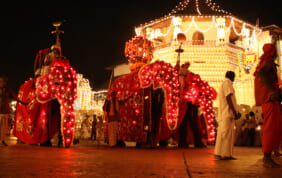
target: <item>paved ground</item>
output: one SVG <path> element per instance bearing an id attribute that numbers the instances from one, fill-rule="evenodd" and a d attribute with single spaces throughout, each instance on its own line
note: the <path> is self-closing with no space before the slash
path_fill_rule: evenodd
<path id="1" fill-rule="evenodd" d="M 166 178 L 179 177 L 210 177 L 208 178 L 219 177 L 225 178 L 234 177 L 268 177 L 275 178 L 282 177 L 282 168 L 278 169 L 277 168 L 267 169 L 262 166 L 262 157 L 260 148 L 235 147 L 235 156 L 239 160 L 231 161 L 225 161 L 215 160 L 213 156 L 213 147 L 205 149 L 160 149 L 156 150 L 129 148 L 111 148 L 103 146 L 97 146 L 90 142 L 80 144 L 71 149 L 56 148 L 52 148 L 24 145 L 11 145 L 7 147 L 0 146 L 0 177 L 120 177 L 124 178 L 131 177 L 155 177 Z M 282 160 L 278 161 L 282 164 Z M 185 164 L 186 159 L 187 167 Z"/>

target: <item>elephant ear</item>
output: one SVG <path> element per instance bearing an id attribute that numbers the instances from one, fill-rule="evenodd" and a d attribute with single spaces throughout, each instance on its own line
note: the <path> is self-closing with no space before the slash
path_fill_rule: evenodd
<path id="1" fill-rule="evenodd" d="M 178 71 L 170 64 L 163 61 L 157 61 L 153 63 L 143 66 L 139 72 L 140 87 L 142 88 L 146 88 L 150 87 L 153 83 L 153 89 L 160 88 L 162 88 L 165 94 L 166 118 L 168 126 L 170 130 L 174 130 L 176 128 L 178 120 L 178 112 L 179 92 L 179 88 Z"/>
<path id="2" fill-rule="evenodd" d="M 110 88 L 107 95 L 107 99 L 111 99 L 111 95 L 109 95 L 113 92 L 116 92 L 117 94 L 116 93 L 117 100 L 123 101 L 134 95 L 137 90 L 141 88 L 140 87 L 138 75 L 138 71 L 134 71 L 129 74 L 124 75 L 116 79 Z"/>
<path id="3" fill-rule="evenodd" d="M 202 80 L 200 76 L 192 73 L 190 73 L 186 76 L 185 80 L 185 84 L 186 86 L 184 90 L 184 99 L 189 100 L 187 101 L 192 101 L 193 104 L 198 105 L 200 106 L 203 112 L 203 115 L 206 121 L 208 130 L 208 138 L 210 143 L 214 143 L 215 129 L 214 122 L 215 116 L 213 106 L 213 102 L 216 98 L 217 93 L 213 87 L 211 87 L 207 81 Z"/>

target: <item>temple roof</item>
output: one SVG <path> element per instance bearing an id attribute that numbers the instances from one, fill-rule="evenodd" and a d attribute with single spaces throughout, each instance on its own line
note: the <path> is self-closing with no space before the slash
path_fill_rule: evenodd
<path id="1" fill-rule="evenodd" d="M 209 17 L 207 18 L 214 17 L 226 17 L 231 19 L 230 23 L 234 23 L 235 25 L 239 24 L 243 25 L 244 24 L 259 31 L 261 31 L 260 27 L 255 26 L 248 22 L 242 20 L 235 16 L 231 13 L 224 10 L 220 8 L 220 6 L 215 3 L 211 0 L 180 0 L 180 2 L 171 12 L 164 16 L 158 19 L 152 20 L 144 24 L 141 24 L 135 28 L 137 34 L 140 29 L 172 19 L 176 16 L 184 17 L 186 16 L 190 17 L 194 17 L 196 16 L 200 18 L 205 17 Z"/>
<path id="2" fill-rule="evenodd" d="M 232 14 L 220 8 L 220 6 L 210 0 L 182 0 L 171 12 L 169 15 L 230 15 Z"/>
<path id="3" fill-rule="evenodd" d="M 168 14 L 158 19 L 152 20 L 151 21 L 144 24 L 142 24 L 138 27 L 142 27 L 163 21 L 171 18 L 175 16 L 228 16 L 232 15 L 233 16 L 231 13 L 224 10 L 220 8 L 220 6 L 215 3 L 211 0 L 180 0 L 180 3 Z"/>

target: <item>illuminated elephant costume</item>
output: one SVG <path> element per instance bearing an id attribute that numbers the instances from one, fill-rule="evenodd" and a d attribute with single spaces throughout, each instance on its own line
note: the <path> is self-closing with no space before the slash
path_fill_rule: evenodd
<path id="1" fill-rule="evenodd" d="M 118 128 L 117 139 L 123 141 L 127 141 L 144 142 L 148 141 L 147 136 L 150 131 L 151 112 L 151 91 L 156 89 L 161 88 L 164 93 L 165 102 L 164 103 L 161 110 L 162 114 L 161 113 L 160 125 L 158 133 L 158 140 L 166 140 L 177 131 L 180 123 L 184 116 L 183 114 L 185 109 L 180 104 L 182 100 L 190 101 L 201 107 L 205 121 L 204 128 L 206 132 L 209 142 L 213 142 L 215 133 L 214 120 L 213 101 L 216 97 L 216 93 L 214 89 L 208 85 L 206 81 L 201 80 L 200 76 L 191 73 L 185 77 L 185 82 L 188 87 L 183 90 L 184 95 L 180 97 L 180 93 L 179 70 L 178 70 L 170 64 L 163 61 L 155 61 L 154 63 L 150 63 L 153 56 L 154 48 L 152 42 L 142 36 L 138 36 L 126 43 L 125 54 L 129 61 L 131 73 L 121 76 L 115 80 L 108 91 L 107 100 L 110 100 L 111 96 L 109 93 L 116 92 L 117 100 L 121 102 L 120 109 L 120 123 Z M 105 135 L 107 139 L 107 131 Z"/>
<path id="2" fill-rule="evenodd" d="M 20 140 L 29 144 L 35 144 L 42 143 L 51 139 L 60 127 L 63 140 L 63 146 L 67 148 L 71 146 L 74 138 L 75 121 L 74 102 L 77 96 L 77 85 L 76 72 L 70 65 L 68 60 L 55 58 L 50 66 L 47 74 L 28 80 L 20 87 L 18 95 L 19 99 L 29 104 L 28 107 L 17 103 L 14 130 L 14 135 Z M 55 111 L 51 109 L 52 107 L 52 100 L 57 100 L 60 106 L 58 113 L 54 113 Z M 61 123 L 59 123 L 59 119 L 61 119 Z"/>
<path id="3" fill-rule="evenodd" d="M 108 91 L 107 100 L 110 100 L 111 94 L 115 90 L 117 99 L 120 103 L 120 123 L 118 128 L 117 139 L 124 141 L 133 141 L 143 143 L 147 142 L 147 136 L 151 128 L 151 91 L 156 89 L 161 88 L 164 94 L 165 101 L 161 110 L 161 127 L 162 133 L 159 134 L 159 139 L 167 139 L 169 136 L 169 131 L 176 129 L 177 125 L 178 110 L 179 90 L 178 72 L 172 65 L 163 61 L 159 61 L 149 64 L 153 56 L 154 47 L 152 42 L 142 36 L 137 36 L 127 43 L 125 53 L 131 65 L 130 67 L 131 73 L 121 76 L 115 80 Z M 107 131 L 105 134 L 107 139 Z"/>
<path id="4" fill-rule="evenodd" d="M 217 94 L 214 88 L 209 85 L 207 81 L 202 80 L 200 76 L 196 74 L 192 73 L 188 73 L 185 78 L 185 82 L 183 91 L 183 95 L 181 97 L 182 99 L 179 106 L 179 123 L 181 123 L 185 116 L 185 114 L 187 107 L 187 102 L 191 102 L 194 106 L 201 108 L 201 116 L 195 117 L 197 124 L 198 132 L 199 130 L 199 135 L 205 140 L 204 142 L 208 141 L 209 143 L 213 144 L 215 140 L 215 115 L 213 106 L 213 102 L 216 98 Z M 192 135 L 194 134 L 190 132 L 188 135 Z M 189 139 L 187 136 L 187 143 Z"/>

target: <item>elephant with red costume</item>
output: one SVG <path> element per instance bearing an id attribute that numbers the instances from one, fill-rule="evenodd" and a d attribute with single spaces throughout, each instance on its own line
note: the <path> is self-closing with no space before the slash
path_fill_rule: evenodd
<path id="1" fill-rule="evenodd" d="M 14 134 L 22 142 L 30 144 L 40 144 L 44 146 L 50 146 L 52 145 L 50 141 L 58 131 L 59 137 L 58 146 L 70 147 L 74 141 L 75 121 L 74 102 L 77 96 L 77 80 L 76 71 L 71 66 L 69 62 L 61 53 L 61 48 L 59 35 L 64 32 L 58 29 L 62 22 L 57 22 L 52 24 L 57 29 L 51 33 L 57 34 L 56 44 L 48 48 L 41 50 L 37 53 L 34 65 L 34 69 L 35 77 L 22 84 L 19 90 L 18 98 L 24 102 L 29 103 L 28 106 L 17 104 L 15 117 Z"/>
<path id="2" fill-rule="evenodd" d="M 176 129 L 177 121 L 179 86 L 177 70 L 170 64 L 163 61 L 157 61 L 150 64 L 153 56 L 154 47 L 151 41 L 142 36 L 138 36 L 126 43 L 125 54 L 129 61 L 131 73 L 122 76 L 116 79 L 110 87 L 108 93 L 105 105 L 110 101 L 110 93 L 115 92 L 116 94 L 116 98 L 120 104 L 120 119 L 117 136 L 117 140 L 124 141 L 132 141 L 151 146 L 156 148 L 158 140 L 170 138 L 170 130 Z M 105 114 L 107 115 L 106 109 Z"/>
<path id="3" fill-rule="evenodd" d="M 116 79 L 110 86 L 105 104 L 105 109 L 111 98 L 111 93 L 115 91 L 119 106 L 120 119 L 117 134 L 117 140 L 122 141 L 133 141 L 139 143 L 138 145 L 147 145 L 150 147 L 156 147 L 158 142 L 166 140 L 175 134 L 179 128 L 179 123 L 182 121 L 188 105 L 181 105 L 181 101 L 193 102 L 193 104 L 201 107 L 203 112 L 203 124 L 197 124 L 202 126 L 207 138 L 212 143 L 214 136 L 214 127 L 212 121 L 214 118 L 212 103 L 216 96 L 215 90 L 211 87 L 197 75 L 189 73 L 182 80 L 188 86 L 181 88 L 179 70 L 166 62 L 158 60 L 152 63 L 154 49 L 153 42 L 142 36 L 137 36 L 126 43 L 125 54 L 129 61 L 131 73 L 122 76 Z M 104 110 L 106 117 L 108 111 Z M 107 131 L 105 134 L 107 140 Z"/>

